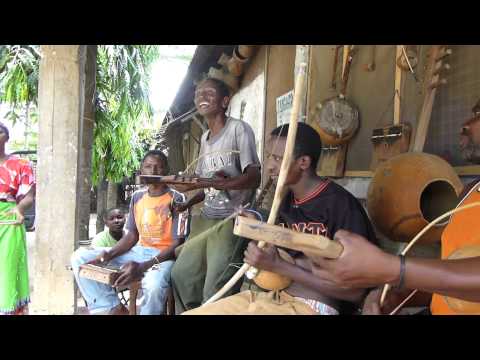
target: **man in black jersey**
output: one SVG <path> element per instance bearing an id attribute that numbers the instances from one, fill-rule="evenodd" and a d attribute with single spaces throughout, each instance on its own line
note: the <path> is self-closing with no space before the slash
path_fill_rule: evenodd
<path id="1" fill-rule="evenodd" d="M 376 243 L 375 235 L 366 213 L 357 199 L 345 189 L 328 179 L 320 177 L 315 173 L 321 150 L 321 141 L 317 132 L 311 126 L 299 122 L 295 141 L 294 156 L 285 184 L 289 190 L 280 207 L 278 224 L 305 233 L 322 235 L 332 238 L 337 230 L 342 229 L 359 234 Z M 279 292 L 261 292 L 248 290 L 190 311 L 183 314 L 331 314 L 348 313 L 357 308 L 366 293 L 365 289 L 346 289 L 313 275 L 310 261 L 303 253 L 284 249 L 295 259 L 295 264 L 291 264 L 280 257 L 276 246 L 268 246 L 262 249 L 258 248 L 255 241 L 251 241 L 245 253 L 245 262 L 261 270 L 271 271 L 290 278 L 292 282 L 289 287 Z M 267 145 L 268 162 L 267 168 L 272 178 L 278 176 L 285 149 L 288 125 L 284 125 L 273 130 Z"/>

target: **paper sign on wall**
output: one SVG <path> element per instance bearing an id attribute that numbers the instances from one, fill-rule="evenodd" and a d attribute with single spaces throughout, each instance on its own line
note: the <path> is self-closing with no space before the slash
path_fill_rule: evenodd
<path id="1" fill-rule="evenodd" d="M 287 93 L 281 96 L 277 97 L 276 102 L 277 124 L 279 126 L 284 124 L 289 123 L 293 104 L 293 89 Z"/>
<path id="2" fill-rule="evenodd" d="M 276 102 L 277 124 L 277 126 L 279 126 L 289 122 L 293 101 L 293 90 L 292 90 L 287 93 L 278 97 L 277 96 Z"/>

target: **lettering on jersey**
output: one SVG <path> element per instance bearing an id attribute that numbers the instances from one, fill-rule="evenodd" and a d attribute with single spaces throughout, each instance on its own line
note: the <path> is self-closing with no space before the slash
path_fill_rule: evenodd
<path id="1" fill-rule="evenodd" d="M 317 222 L 302 222 L 298 223 L 292 223 L 290 227 L 284 223 L 280 223 L 279 225 L 283 227 L 286 227 L 298 232 L 316 235 L 328 236 L 328 229 L 323 223 Z"/>
<path id="2" fill-rule="evenodd" d="M 220 169 L 227 167 L 234 166 L 234 158 L 232 153 L 218 153 L 220 154 L 210 155 L 205 158 L 203 166 L 204 166 L 204 170 L 209 173 L 214 172 Z"/>

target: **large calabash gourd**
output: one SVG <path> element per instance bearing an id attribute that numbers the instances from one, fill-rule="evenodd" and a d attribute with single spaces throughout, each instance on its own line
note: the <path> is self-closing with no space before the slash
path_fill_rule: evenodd
<path id="1" fill-rule="evenodd" d="M 451 166 L 438 156 L 417 152 L 398 155 L 380 164 L 377 168 L 368 189 L 367 200 L 367 209 L 372 221 L 378 229 L 392 241 L 408 242 L 431 221 L 446 212 L 454 208 L 458 203 L 458 197 L 463 188 L 463 184 Z M 447 221 L 433 227 L 420 239 L 419 243 L 432 243 L 440 241 L 441 234 L 447 223 Z"/>

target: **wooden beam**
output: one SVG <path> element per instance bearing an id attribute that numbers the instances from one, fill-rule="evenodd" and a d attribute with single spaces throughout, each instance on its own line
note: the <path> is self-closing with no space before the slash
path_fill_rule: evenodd
<path id="1" fill-rule="evenodd" d="M 366 178 L 373 177 L 374 172 L 372 171 L 345 171 L 344 177 L 361 177 Z"/>
<path id="2" fill-rule="evenodd" d="M 453 167 L 458 176 L 473 176 L 480 175 L 480 165 L 473 165 L 469 166 L 459 166 Z M 366 178 L 373 177 L 374 173 L 373 171 L 372 171 L 351 170 L 353 171 L 345 171 L 344 177 L 359 177 Z"/>
<path id="3" fill-rule="evenodd" d="M 397 65 L 397 61 L 402 55 L 402 45 L 398 45 L 396 46 L 395 69 L 395 81 L 394 86 L 395 90 L 394 97 L 394 109 L 393 124 L 396 125 L 400 124 L 401 118 L 400 108 L 401 104 L 400 102 L 403 94 L 402 91 L 402 69 Z"/>
<path id="4" fill-rule="evenodd" d="M 471 166 L 460 166 L 454 167 L 454 169 L 458 175 L 480 175 L 480 165 L 473 165 Z"/>
<path id="5" fill-rule="evenodd" d="M 321 176 L 335 177 L 339 178 L 344 176 L 344 171 L 345 167 L 346 157 L 347 148 L 348 144 L 341 144 L 343 145 L 338 145 L 336 149 L 322 149 L 320 162 L 319 163 L 319 169 L 317 169 L 317 173 Z"/>
<path id="6" fill-rule="evenodd" d="M 350 45 L 344 45 L 343 48 L 343 53 L 342 72 L 342 76 L 341 78 L 343 83 L 345 76 L 345 72 L 347 64 L 349 54 L 350 50 Z"/>

